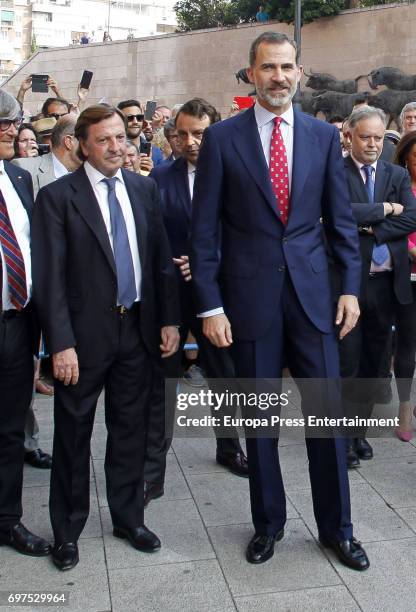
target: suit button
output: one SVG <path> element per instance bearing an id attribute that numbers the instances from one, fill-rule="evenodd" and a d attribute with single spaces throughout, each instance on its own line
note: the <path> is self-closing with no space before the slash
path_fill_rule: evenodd
<path id="1" fill-rule="evenodd" d="M 282 265 L 278 267 L 278 271 L 280 272 L 284 272 L 286 268 L 286 266 Z"/>

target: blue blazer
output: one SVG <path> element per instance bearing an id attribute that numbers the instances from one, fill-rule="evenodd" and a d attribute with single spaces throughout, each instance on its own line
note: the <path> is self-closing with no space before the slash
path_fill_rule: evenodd
<path id="1" fill-rule="evenodd" d="M 306 315 L 319 330 L 327 334 L 333 330 L 334 316 L 322 219 L 325 219 L 325 232 L 342 272 L 342 294 L 359 295 L 361 266 L 358 244 L 357 226 L 352 214 L 337 130 L 332 126 L 295 110 L 294 127 L 294 144 L 290 216 L 286 227 L 281 223 L 258 131 L 253 108 L 237 116 L 211 126 L 205 131 L 198 162 L 194 191 L 191 237 L 191 269 L 200 312 L 223 306 L 232 326 L 234 337 L 244 340 L 255 340 L 263 336 L 270 327 L 279 304 L 285 271 L 289 274 Z"/>

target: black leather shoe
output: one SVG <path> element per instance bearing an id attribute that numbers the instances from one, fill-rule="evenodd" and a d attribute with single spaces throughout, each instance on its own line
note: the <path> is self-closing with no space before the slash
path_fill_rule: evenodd
<path id="1" fill-rule="evenodd" d="M 113 536 L 123 539 L 128 539 L 133 547 L 143 552 L 157 552 L 161 547 L 161 543 L 158 537 L 146 527 L 142 526 L 133 528 L 129 528 L 113 527 Z"/>
<path id="2" fill-rule="evenodd" d="M 13 548 L 20 553 L 37 557 L 50 555 L 51 551 L 51 545 L 45 540 L 35 535 L 25 528 L 23 524 L 19 522 L 12 527 L 0 529 L 0 545 L 7 545 Z"/>
<path id="3" fill-rule="evenodd" d="M 36 468 L 45 469 L 51 469 L 52 463 L 52 458 L 50 454 L 44 452 L 39 448 L 32 451 L 26 451 L 24 459 L 26 463 L 31 465 Z"/>
<path id="4" fill-rule="evenodd" d="M 144 507 L 148 507 L 147 506 L 151 500 L 159 498 L 164 495 L 164 484 L 157 482 L 151 482 L 145 481 L 144 486 Z"/>
<path id="5" fill-rule="evenodd" d="M 334 541 L 320 536 L 319 540 L 324 547 L 332 549 L 341 562 L 352 569 L 359 571 L 363 571 L 369 568 L 370 564 L 369 560 L 360 542 L 353 538 L 342 541 Z"/>
<path id="6" fill-rule="evenodd" d="M 369 460 L 373 458 L 373 450 L 371 446 L 365 438 L 355 438 L 354 441 L 354 449 L 356 453 L 361 460 Z"/>
<path id="7" fill-rule="evenodd" d="M 280 541 L 284 535 L 284 528 L 275 535 L 267 536 L 269 535 L 257 535 L 255 534 L 249 543 L 246 552 L 246 558 L 248 562 L 255 564 L 264 563 L 274 555 L 274 546 L 276 541 Z"/>
<path id="8" fill-rule="evenodd" d="M 356 468 L 360 466 L 360 463 L 359 458 L 355 450 L 355 448 L 353 444 L 353 440 L 348 440 L 347 457 L 347 467 L 348 469 L 352 469 Z"/>
<path id="9" fill-rule="evenodd" d="M 218 455 L 217 453 L 216 459 L 217 463 L 227 468 L 232 474 L 242 477 L 248 477 L 248 466 L 247 459 L 244 453 L 241 451 L 234 455 L 226 456 Z"/>
<path id="10" fill-rule="evenodd" d="M 57 568 L 63 571 L 71 569 L 77 565 L 79 561 L 79 556 L 77 543 L 71 542 L 67 542 L 60 545 L 55 544 L 52 550 L 52 556 L 53 562 Z"/>

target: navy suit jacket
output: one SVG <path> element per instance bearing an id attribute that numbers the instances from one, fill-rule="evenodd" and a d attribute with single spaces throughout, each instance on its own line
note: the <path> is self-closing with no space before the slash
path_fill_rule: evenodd
<path id="1" fill-rule="evenodd" d="M 375 181 L 375 203 L 369 203 L 366 189 L 357 166 L 351 158 L 347 156 L 345 163 L 347 173 L 350 197 L 355 218 L 358 226 L 372 226 L 373 235 L 364 232 L 360 232 L 360 249 L 362 260 L 362 272 L 361 295 L 365 295 L 371 263 L 374 243 L 380 244 L 387 243 L 393 262 L 394 280 L 394 291 L 399 303 L 406 304 L 412 302 L 412 294 L 410 276 L 410 263 L 408 255 L 407 238 L 409 233 L 416 231 L 416 201 L 411 189 L 411 184 L 408 172 L 403 168 L 386 161 L 378 159 Z M 404 212 L 397 216 L 384 216 L 384 202 L 395 202 L 404 205 Z"/>
<path id="2" fill-rule="evenodd" d="M 334 317 L 322 218 L 325 219 L 327 239 L 342 270 L 342 294 L 359 295 L 361 269 L 357 228 L 350 205 L 338 133 L 334 127 L 295 110 L 293 168 L 291 186 L 289 222 L 285 228 L 281 223 L 258 131 L 253 108 L 237 116 L 211 126 L 205 131 L 198 162 L 194 191 L 191 237 L 191 268 L 200 312 L 223 306 L 232 326 L 234 337 L 244 340 L 260 339 L 270 327 L 279 304 L 285 271 L 289 274 L 300 302 L 308 318 L 322 333 L 333 331 Z M 221 249 L 217 247 L 221 223 Z"/>

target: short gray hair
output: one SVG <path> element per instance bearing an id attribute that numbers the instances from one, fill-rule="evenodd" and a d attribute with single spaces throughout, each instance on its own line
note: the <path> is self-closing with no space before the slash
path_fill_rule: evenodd
<path id="1" fill-rule="evenodd" d="M 403 125 L 403 121 L 406 113 L 409 111 L 411 111 L 416 110 L 416 102 L 408 102 L 403 108 L 400 114 L 400 115 L 399 119 L 401 127 Z"/>
<path id="2" fill-rule="evenodd" d="M 74 135 L 75 127 L 77 120 L 77 115 L 69 113 L 58 120 L 51 133 L 51 144 L 52 148 L 56 148 L 61 145 L 64 137 L 68 135 Z"/>
<path id="3" fill-rule="evenodd" d="M 295 50 L 297 57 L 297 46 L 296 42 L 285 34 L 278 32 L 269 31 L 261 34 L 252 42 L 249 53 L 249 64 L 251 68 L 255 64 L 258 48 L 261 43 L 272 44 L 283 44 L 286 42 L 290 44 Z"/>
<path id="4" fill-rule="evenodd" d="M 356 127 L 356 126 L 359 121 L 373 117 L 378 117 L 382 121 L 384 126 L 387 127 L 387 117 L 383 110 L 370 106 L 361 106 L 352 112 L 348 119 L 348 128 L 352 129 Z"/>
<path id="5" fill-rule="evenodd" d="M 131 140 L 127 138 L 125 142 L 126 148 L 133 147 L 135 148 L 139 156 L 140 154 L 140 150 L 136 143 L 135 143 Z"/>
<path id="6" fill-rule="evenodd" d="M 21 117 L 22 113 L 21 108 L 17 100 L 10 94 L 4 90 L 0 88 L 0 118 L 9 120 L 13 120 Z"/>
<path id="7" fill-rule="evenodd" d="M 168 138 L 171 132 L 176 130 L 175 119 L 170 118 L 166 123 L 163 128 L 163 130 L 165 138 Z"/>

